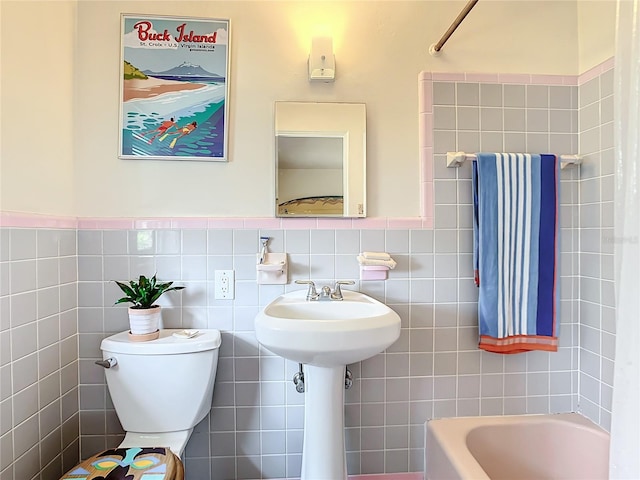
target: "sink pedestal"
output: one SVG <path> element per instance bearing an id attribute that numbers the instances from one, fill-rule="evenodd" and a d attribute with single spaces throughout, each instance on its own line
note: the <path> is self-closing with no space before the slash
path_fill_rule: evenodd
<path id="1" fill-rule="evenodd" d="M 345 366 L 329 367 L 322 367 L 304 364 L 305 402 L 303 446 L 301 480 L 346 480 L 347 476 L 344 428 L 344 410 Z"/>
<path id="2" fill-rule="evenodd" d="M 399 315 L 386 305 L 362 293 L 343 290 L 343 301 L 308 301 L 306 291 L 296 290 L 277 297 L 258 313 L 255 324 L 256 338 L 262 347 L 289 360 L 304 365 L 305 407 L 301 480 L 346 480 L 347 476 L 344 432 L 344 397 L 346 366 L 365 360 L 383 351 L 395 342 L 400 336 L 401 322 Z"/>

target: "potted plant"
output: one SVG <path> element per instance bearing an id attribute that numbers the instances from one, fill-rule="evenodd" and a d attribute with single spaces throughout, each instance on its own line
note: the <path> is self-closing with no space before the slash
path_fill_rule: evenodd
<path id="1" fill-rule="evenodd" d="M 150 340 L 159 337 L 159 324 L 161 316 L 161 307 L 154 303 L 165 293 L 186 288 L 182 286 L 172 286 L 173 282 L 158 282 L 155 274 L 150 279 L 141 274 L 138 281 L 131 280 L 127 283 L 115 281 L 119 288 L 123 291 L 126 296 L 121 298 L 114 304 L 127 303 L 133 304 L 128 309 L 130 325 L 130 335 L 136 337 L 137 340 Z"/>

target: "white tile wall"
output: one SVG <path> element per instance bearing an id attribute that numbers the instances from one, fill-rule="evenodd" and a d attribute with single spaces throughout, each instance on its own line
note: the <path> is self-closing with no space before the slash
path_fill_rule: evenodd
<path id="1" fill-rule="evenodd" d="M 613 70 L 609 70 L 579 86 L 579 113 L 578 114 L 581 152 L 585 157 L 580 176 L 580 251 L 579 264 L 581 277 L 580 290 L 580 311 L 581 319 L 579 333 L 580 351 L 579 404 L 584 414 L 609 430 L 611 419 L 614 351 L 615 345 L 613 255 L 614 238 L 612 229 L 613 223 L 614 181 L 613 124 Z"/>
<path id="2" fill-rule="evenodd" d="M 79 424 L 78 379 L 76 230 L 4 228 L 0 230 L 0 364 L 0 476 L 2 480 L 47 479 L 56 480 L 79 460 Z"/>
<path id="3" fill-rule="evenodd" d="M 567 342 L 559 354 L 567 361 L 551 363 L 549 354 L 505 358 L 477 350 L 476 295 L 471 279 L 469 229 L 455 227 L 430 231 L 402 229 L 386 230 L 304 230 L 262 231 L 254 229 L 183 231 L 177 237 L 165 230 L 127 232 L 127 243 L 102 255 L 102 269 L 91 262 L 79 261 L 79 292 L 86 297 L 79 308 L 81 429 L 83 457 L 118 442 L 121 438 L 100 370 L 92 365 L 99 356 L 99 341 L 110 332 L 121 330 L 126 323 L 126 308 L 112 306 L 119 293 L 105 273 L 114 259 L 128 266 L 139 265 L 144 257 L 146 270 L 128 270 L 129 275 L 158 273 L 159 277 L 178 281 L 188 288 L 165 301 L 165 323 L 177 327 L 206 326 L 223 330 L 223 342 L 211 416 L 201 422 L 188 446 L 186 459 L 189 478 L 279 478 L 299 475 L 304 397 L 296 392 L 291 380 L 298 366 L 258 348 L 252 325 L 257 311 L 279 293 L 299 286 L 257 286 L 253 268 L 260 235 L 272 235 L 281 249 L 290 253 L 292 275 L 290 280 L 311 278 L 321 283 L 333 282 L 339 264 L 354 275 L 339 278 L 358 280 L 356 254 L 363 250 L 387 250 L 399 263 L 387 281 L 359 282 L 354 287 L 389 304 L 402 316 L 401 338 L 389 350 L 350 368 L 355 377 L 354 387 L 346 393 L 348 467 L 351 474 L 422 471 L 424 448 L 422 430 L 426 419 L 441 416 L 566 411 L 575 407 L 573 343 Z M 215 268 L 236 268 L 236 300 L 230 301 L 214 300 L 212 293 Z M 457 183 L 445 181 L 439 192 L 456 209 L 459 196 L 468 200 L 468 195 L 459 193 Z M 121 235 L 105 230 L 87 235 L 95 245 Z M 143 235 L 154 255 L 138 254 L 130 245 Z M 192 256 L 208 267 L 194 279 L 191 264 L 185 268 Z M 158 243 L 171 236 L 177 243 L 165 254 L 158 253 Z M 170 277 L 163 268 L 172 257 L 180 258 Z M 556 387 L 551 392 L 551 373 L 565 374 L 554 378 Z M 94 258 L 93 251 L 79 257 Z"/>

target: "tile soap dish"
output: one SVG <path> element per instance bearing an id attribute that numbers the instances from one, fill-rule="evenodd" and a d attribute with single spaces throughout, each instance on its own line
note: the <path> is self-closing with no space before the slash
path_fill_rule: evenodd
<path id="1" fill-rule="evenodd" d="M 360 266 L 360 280 L 385 280 L 388 278 L 388 274 L 389 268 L 385 266 Z"/>
<path id="2" fill-rule="evenodd" d="M 358 255 L 357 259 L 360 266 L 360 280 L 386 280 L 388 277 L 388 271 L 395 268 L 397 264 L 387 252 L 367 252 L 365 251 Z"/>
<path id="3" fill-rule="evenodd" d="M 288 262 L 286 253 L 259 253 L 257 256 L 256 270 L 257 268 L 257 284 L 284 284 L 288 283 Z"/>

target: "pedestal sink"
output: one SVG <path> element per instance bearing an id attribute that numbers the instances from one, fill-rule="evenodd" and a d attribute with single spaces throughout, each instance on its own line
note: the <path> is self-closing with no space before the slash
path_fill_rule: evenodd
<path id="1" fill-rule="evenodd" d="M 400 318 L 391 308 L 361 292 L 343 291 L 343 300 L 307 301 L 305 291 L 295 291 L 277 297 L 256 316 L 255 327 L 257 339 L 262 346 L 281 357 L 304 364 L 305 404 L 303 450 L 301 480 L 341 480 L 347 478 L 344 436 L 344 393 L 346 365 L 364 360 L 383 351 L 398 339 L 400 332 Z"/>

